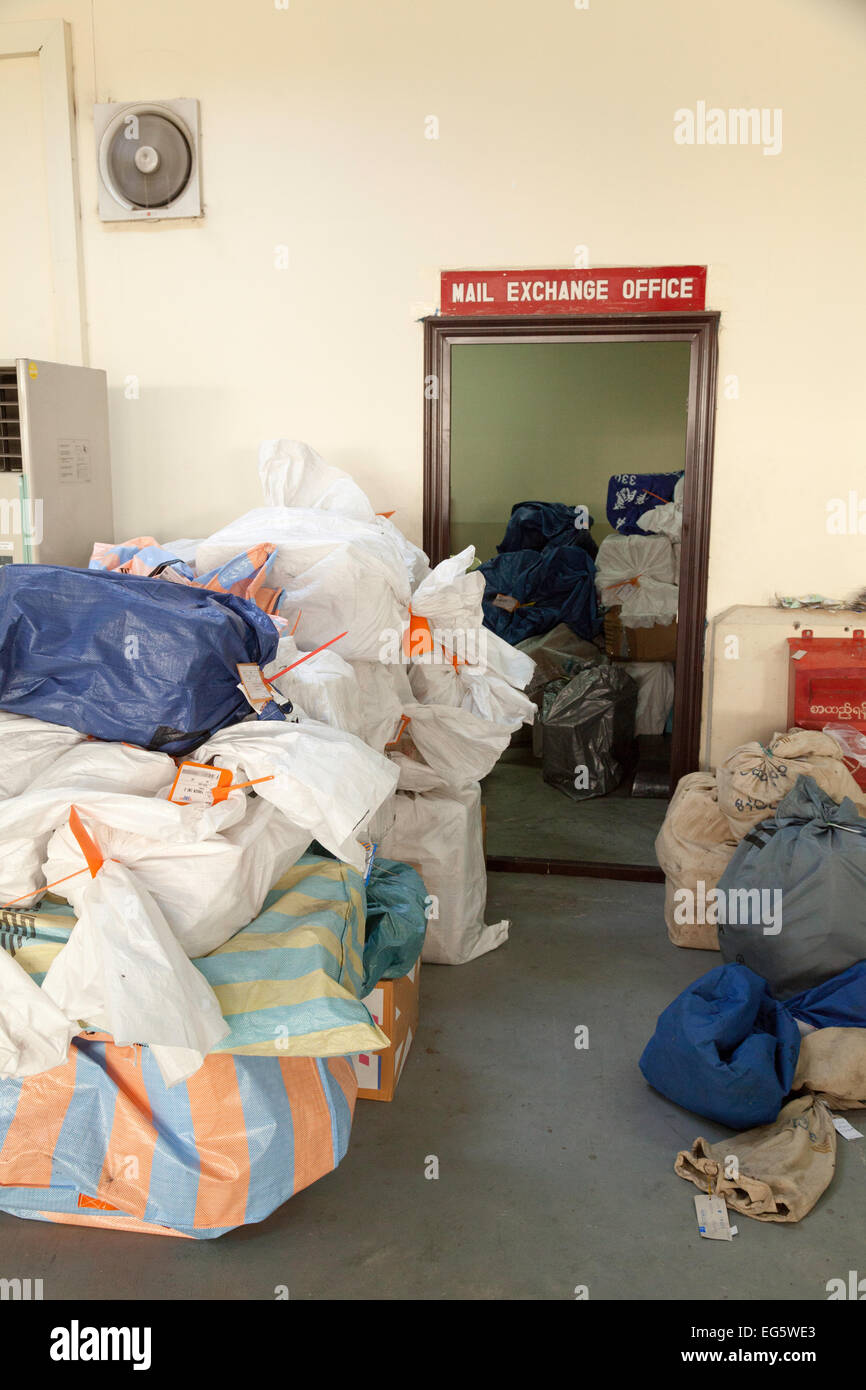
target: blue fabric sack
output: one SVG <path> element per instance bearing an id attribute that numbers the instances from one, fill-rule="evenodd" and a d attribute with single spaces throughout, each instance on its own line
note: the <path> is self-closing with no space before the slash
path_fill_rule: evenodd
<path id="1" fill-rule="evenodd" d="M 836 1027 L 866 1027 L 866 961 L 860 961 L 836 976 L 785 1001 L 785 1007 L 794 1017 L 815 1028 Z"/>
<path id="2" fill-rule="evenodd" d="M 680 1106 L 739 1131 L 774 1121 L 792 1085 L 801 1043 L 797 1024 L 784 1005 L 772 998 L 765 981 L 745 966 L 726 964 L 712 970 L 688 986 L 660 1015 L 655 1031 L 640 1059 L 640 1069 L 649 1084 Z"/>
<path id="3" fill-rule="evenodd" d="M 190 752 L 214 732 L 250 714 L 250 707 L 240 689 L 237 663 L 267 664 L 276 653 L 278 635 L 272 620 L 251 601 L 164 580 L 58 566 L 13 564 L 0 568 L 0 709 L 64 725 L 107 741 L 124 741 L 172 754 Z"/>

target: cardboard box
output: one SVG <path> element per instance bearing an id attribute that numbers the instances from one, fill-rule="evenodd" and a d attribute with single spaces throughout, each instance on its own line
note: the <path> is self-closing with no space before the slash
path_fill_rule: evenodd
<path id="1" fill-rule="evenodd" d="M 677 622 L 645 628 L 626 628 L 621 625 L 619 608 L 612 608 L 605 613 L 604 620 L 605 651 L 614 660 L 641 661 L 676 661 Z"/>
<path id="2" fill-rule="evenodd" d="M 421 962 L 420 956 L 407 975 L 398 979 L 382 981 L 363 1001 L 390 1041 L 389 1048 L 379 1052 L 355 1055 L 352 1060 L 359 1086 L 358 1097 L 390 1102 L 393 1098 L 417 1029 Z"/>

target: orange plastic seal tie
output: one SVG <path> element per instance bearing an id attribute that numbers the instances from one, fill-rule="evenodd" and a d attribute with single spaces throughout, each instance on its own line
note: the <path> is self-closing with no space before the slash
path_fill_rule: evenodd
<path id="1" fill-rule="evenodd" d="M 389 511 L 379 512 L 375 515 L 388 519 L 395 514 L 395 510 L 393 509 Z"/>
<path id="2" fill-rule="evenodd" d="M 269 781 L 274 779 L 274 774 L 269 775 L 235 784 L 231 784 L 224 787 L 215 788 L 212 794 L 215 802 L 224 800 L 230 791 L 241 789 L 261 783 Z"/>
<path id="3" fill-rule="evenodd" d="M 84 827 L 76 807 L 73 805 L 70 809 L 69 825 L 71 830 L 84 854 L 86 862 L 94 879 L 103 865 L 104 860 L 96 844 Z"/>
<path id="4" fill-rule="evenodd" d="M 268 684 L 272 684 L 272 682 L 320 652 L 342 638 L 347 635 L 347 630 L 310 652 L 305 654 L 295 662 L 282 669 L 269 678 L 264 678 Z"/>
<path id="5" fill-rule="evenodd" d="M 83 873 L 87 872 L 87 868 L 74 872 L 46 885 L 42 888 L 35 890 L 36 893 L 42 893 L 47 892 L 62 883 Z M 0 912 L 19 902 L 23 899 L 35 896 L 35 891 L 30 891 L 8 901 L 0 906 Z"/>
<path id="6" fill-rule="evenodd" d="M 403 640 L 404 654 L 408 659 L 433 652 L 433 640 L 429 622 L 425 617 L 413 613 L 410 608 L 409 613 L 409 625 L 404 634 Z"/>

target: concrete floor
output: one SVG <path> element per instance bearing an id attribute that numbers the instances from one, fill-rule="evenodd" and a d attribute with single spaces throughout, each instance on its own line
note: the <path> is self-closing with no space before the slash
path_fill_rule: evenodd
<path id="1" fill-rule="evenodd" d="M 588 1285 L 591 1299 L 826 1299 L 826 1279 L 866 1270 L 860 1213 L 866 1193 L 866 1142 L 839 1142 L 836 1177 L 816 1208 L 798 1226 L 773 1226 L 738 1217 L 739 1235 L 729 1244 L 700 1240 L 690 1186 L 671 1171 L 675 1154 L 699 1133 L 715 1141 L 725 1130 L 683 1111 L 646 1087 L 636 1061 L 660 1011 L 689 981 L 718 962 L 714 954 L 676 950 L 666 942 L 660 886 L 575 878 L 493 874 L 487 920 L 512 917 L 512 939 L 500 951 L 462 968 L 424 966 L 420 1027 L 394 1103 L 359 1102 L 349 1153 L 339 1169 L 286 1204 L 266 1222 L 206 1243 L 38 1224 L 0 1215 L 0 1247 L 5 1268 L 45 1280 L 45 1297 L 267 1300 L 284 1284 L 293 1299 L 573 1299 L 576 1285 Z M 589 1027 L 589 1050 L 574 1049 L 574 1030 Z M 429 1155 L 439 1158 L 439 1180 L 424 1179 Z"/>
<path id="2" fill-rule="evenodd" d="M 524 747 L 508 749 L 482 784 L 482 798 L 487 808 L 487 853 L 491 856 L 523 856 L 535 858 L 658 865 L 653 845 L 669 804 L 666 798 L 630 797 L 625 786 L 604 797 L 575 801 L 543 780 L 541 766 Z"/>

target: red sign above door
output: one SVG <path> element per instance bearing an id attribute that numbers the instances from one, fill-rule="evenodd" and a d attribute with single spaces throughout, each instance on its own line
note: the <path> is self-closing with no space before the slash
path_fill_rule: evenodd
<path id="1" fill-rule="evenodd" d="M 444 271 L 441 275 L 441 315 L 446 316 L 523 316 L 676 312 L 699 310 L 705 307 L 706 266 L 668 266 L 585 269 Z"/>

